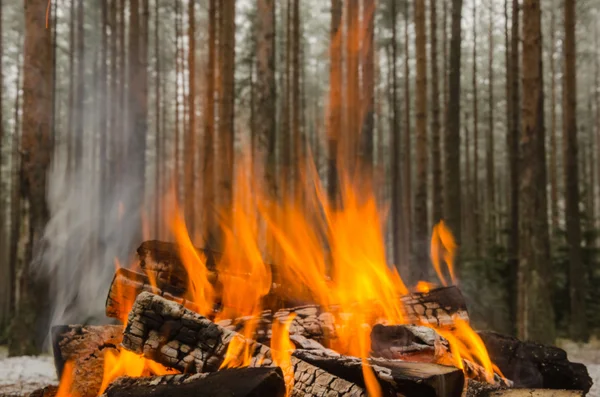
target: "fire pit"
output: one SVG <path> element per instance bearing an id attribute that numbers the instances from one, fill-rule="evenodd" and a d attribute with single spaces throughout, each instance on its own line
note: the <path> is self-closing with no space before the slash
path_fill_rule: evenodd
<path id="1" fill-rule="evenodd" d="M 106 301 L 106 315 L 121 321 L 122 325 L 74 325 L 53 327 L 52 334 L 55 365 L 61 382 L 58 388 L 49 387 L 35 392 L 33 396 L 229 396 L 463 396 L 583 396 L 592 386 L 585 365 L 568 362 L 565 352 L 557 348 L 528 342 L 490 332 L 476 332 L 471 328 L 466 304 L 459 289 L 452 285 L 412 292 L 402 291 L 403 285 L 385 303 L 379 300 L 346 302 L 325 304 L 321 298 L 283 288 L 286 268 L 265 264 L 272 285 L 259 295 L 250 312 L 239 309 L 251 302 L 239 301 L 229 289 L 244 279 L 245 274 L 228 261 L 235 260 L 229 254 L 194 248 L 189 241 L 174 243 L 147 241 L 138 248 L 136 261 L 127 269 L 117 268 Z M 201 277 L 194 266 L 202 264 Z"/>

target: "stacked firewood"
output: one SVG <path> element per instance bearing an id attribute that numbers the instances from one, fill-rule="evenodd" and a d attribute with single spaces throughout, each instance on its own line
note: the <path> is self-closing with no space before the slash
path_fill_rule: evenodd
<path id="1" fill-rule="evenodd" d="M 568 362 L 565 352 L 557 348 L 521 341 L 493 333 L 479 333 L 499 371 L 491 381 L 478 363 L 463 359 L 461 370 L 452 365 L 452 354 L 448 341 L 434 330 L 441 327 L 451 328 L 456 317 L 469 321 L 464 298 L 457 287 L 446 287 L 400 297 L 410 325 L 377 325 L 372 328 L 370 358 L 364 359 L 339 354 L 330 348 L 337 338 L 336 327 L 340 314 L 335 307 L 324 308 L 304 302 L 289 302 L 275 287 L 263 303 L 270 309 L 257 316 L 215 321 L 215 317 L 199 315 L 193 302 L 186 299 L 187 275 L 175 244 L 152 241 L 141 244 L 138 250 L 138 262 L 131 270 L 118 269 L 112 282 L 106 303 L 106 315 L 118 319 L 128 318 L 125 326 L 65 326 L 53 328 L 53 343 L 56 367 L 60 378 L 66 370 L 70 372 L 72 394 L 84 397 L 97 396 L 100 389 L 106 352 L 128 350 L 182 374 L 132 378 L 123 377 L 113 382 L 103 393 L 109 397 L 140 396 L 319 396 L 367 396 L 367 387 L 373 376 L 383 396 L 513 396 L 560 396 L 583 395 L 591 388 L 591 380 L 584 365 Z M 290 339 L 294 346 L 287 369 L 276 366 L 276 355 L 271 346 L 271 330 L 274 322 L 284 322 L 293 312 L 294 316 L 289 329 Z M 246 367 L 222 369 L 231 343 L 244 343 L 250 357 Z M 210 282 L 219 291 L 219 275 L 215 266 L 221 258 L 217 253 L 205 251 Z M 252 328 L 253 335 L 244 337 L 238 332 Z M 38 391 L 39 396 L 51 396 L 51 390 Z"/>

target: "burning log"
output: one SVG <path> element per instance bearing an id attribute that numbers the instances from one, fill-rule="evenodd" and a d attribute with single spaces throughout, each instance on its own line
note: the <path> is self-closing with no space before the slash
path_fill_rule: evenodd
<path id="1" fill-rule="evenodd" d="M 57 395 L 58 391 L 58 386 L 50 385 L 43 388 L 35 390 L 28 395 L 28 397 L 54 397 Z"/>
<path id="2" fill-rule="evenodd" d="M 121 378 L 111 384 L 102 397 L 166 397 L 170 396 L 187 397 L 235 396 L 244 397 L 283 397 L 287 393 L 282 370 L 278 367 L 270 367 L 268 368 L 244 368 L 226 369 L 203 376 L 193 375 L 182 375 L 148 378 Z"/>
<path id="3" fill-rule="evenodd" d="M 482 339 L 492 360 L 499 368 L 506 377 L 514 381 L 515 387 L 530 388 L 581 390 L 587 393 L 592 385 L 592 381 L 584 364 L 570 362 L 565 351 L 553 346 L 547 346 L 532 342 L 524 342 L 512 337 L 490 332 L 480 332 L 479 335 Z"/>
<path id="4" fill-rule="evenodd" d="M 176 303 L 148 293 L 142 293 L 135 302 L 124 334 L 123 345 L 128 349 L 165 365 L 176 368 L 184 372 L 210 372 L 218 370 L 223 362 L 230 342 L 241 336 L 218 325 Z M 293 395 L 321 395 L 329 390 L 343 395 L 354 394 L 364 395 L 364 383 L 360 360 L 347 358 L 342 356 L 328 360 L 328 366 L 334 367 L 337 361 L 340 374 L 346 373 L 343 369 L 348 360 L 356 360 L 351 364 L 359 366 L 359 374 L 347 375 L 348 378 L 337 376 L 328 369 L 315 365 L 297 356 L 296 352 L 291 358 L 295 381 Z M 403 394 L 409 386 L 414 387 L 426 383 L 428 379 L 435 379 L 448 385 L 461 384 L 455 389 L 458 394 L 436 394 L 436 389 L 429 386 L 425 395 L 460 396 L 464 382 L 463 372 L 454 368 L 433 365 L 428 369 L 437 368 L 437 373 L 428 372 L 421 377 L 417 368 L 409 368 L 379 369 L 379 365 L 373 365 L 375 373 L 385 395 Z M 249 366 L 269 366 L 273 362 L 270 348 L 255 342 L 247 342 L 251 358 Z"/>
<path id="5" fill-rule="evenodd" d="M 73 392 L 83 397 L 97 397 L 103 379 L 104 357 L 107 351 L 119 352 L 117 347 L 121 343 L 123 327 L 119 325 L 92 326 L 88 325 L 66 325 L 53 327 L 51 333 L 55 367 L 57 371 L 58 379 L 61 379 L 65 365 L 69 361 L 73 362 Z"/>
<path id="6" fill-rule="evenodd" d="M 456 368 L 429 363 L 419 363 L 394 360 L 368 359 L 369 365 L 384 390 L 391 394 L 395 391 L 399 391 L 401 395 L 414 396 L 461 396 L 464 386 L 464 374 Z M 358 384 L 364 384 L 363 366 L 361 358 L 343 356 L 327 350 L 296 350 L 292 355 L 342 378 Z"/>
<path id="7" fill-rule="evenodd" d="M 454 361 L 449 342 L 432 328 L 424 326 L 400 325 L 386 326 L 377 323 L 371 330 L 371 357 L 377 357 L 387 359 L 397 359 L 416 362 L 436 363 L 446 365 L 452 365 Z M 467 359 L 461 358 L 463 368 L 468 377 L 486 383 L 486 370 L 480 365 Z M 501 386 L 512 386 L 512 382 L 494 373 L 494 384 Z"/>

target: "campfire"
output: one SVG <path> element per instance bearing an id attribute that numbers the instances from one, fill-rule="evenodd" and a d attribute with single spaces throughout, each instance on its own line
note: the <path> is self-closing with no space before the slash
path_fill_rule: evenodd
<path id="1" fill-rule="evenodd" d="M 420 396 L 503 395 L 562 396 L 581 395 L 590 389 L 591 381 L 584 365 L 568 362 L 565 351 L 488 332 L 476 332 L 471 326 L 465 299 L 456 284 L 453 263 L 456 247 L 451 233 L 442 221 L 433 228 L 431 247 L 432 273 L 437 274 L 437 283 L 421 281 L 413 287 L 406 286 L 396 269 L 386 263 L 382 229 L 383 212 L 372 197 L 357 195 L 357 189 L 344 188 L 341 205 L 329 203 L 319 184 L 281 205 L 238 174 L 231 215 L 222 219 L 223 253 L 195 247 L 177 208 L 169 218 L 176 242 L 146 241 L 138 247 L 136 260 L 128 266 L 118 264 L 106 300 L 106 315 L 122 325 L 70 325 L 53 327 L 52 336 L 56 368 L 60 379 L 60 386 L 39 391 L 37 395 L 76 396 L 317 396 Z M 544 389 L 556 389 L 546 395 Z"/>

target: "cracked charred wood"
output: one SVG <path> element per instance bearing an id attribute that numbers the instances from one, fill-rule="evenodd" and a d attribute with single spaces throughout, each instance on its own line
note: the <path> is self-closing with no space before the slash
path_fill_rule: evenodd
<path id="1" fill-rule="evenodd" d="M 401 297 L 401 302 L 405 309 L 408 320 L 415 323 L 426 323 L 437 326 L 451 325 L 453 321 L 452 317 L 457 316 L 468 321 L 468 314 L 464 297 L 459 289 L 455 286 L 450 286 L 433 289 L 427 292 L 418 292 Z M 178 245 L 174 243 L 153 240 L 143 242 L 137 250 L 138 262 L 134 266 L 149 274 L 151 278 L 156 278 L 159 289 L 166 289 L 167 285 L 184 289 L 187 284 L 187 271 L 181 259 Z M 285 297 L 285 293 L 277 283 L 277 266 L 270 265 L 274 282 L 274 287 L 265 299 L 263 306 L 275 311 L 279 309 L 283 312 L 293 310 L 284 308 L 297 306 L 302 303 L 297 301 L 293 302 Z M 221 260 L 222 255 L 218 252 L 207 249 L 195 248 L 198 253 L 205 258 L 210 282 L 217 287 L 219 275 L 217 265 Z M 186 298 L 183 294 L 178 294 L 171 291 L 165 291 L 177 298 Z M 329 310 L 336 311 L 335 306 L 326 310 L 318 309 L 319 313 Z M 111 285 L 111 291 L 115 288 Z"/>
<path id="2" fill-rule="evenodd" d="M 116 271 L 111 284 L 107 298 L 105 308 L 106 315 L 111 318 L 122 319 L 126 317 L 137 296 L 144 291 L 151 292 L 182 304 L 194 310 L 193 303 L 185 300 L 186 292 L 187 287 L 178 284 L 176 285 L 170 283 L 164 278 L 157 278 L 151 279 L 148 275 L 124 268 L 121 268 Z M 152 270 L 149 270 L 150 274 L 152 274 Z"/>
<path id="3" fill-rule="evenodd" d="M 244 368 L 224 369 L 204 376 L 184 375 L 176 375 L 165 380 L 161 377 L 151 378 L 121 378 L 114 382 L 106 391 L 103 397 L 168 397 L 172 396 L 185 397 L 218 397 L 225 396 L 248 397 L 283 397 L 286 393 L 286 388 L 282 370 L 278 367 L 265 367 L 261 368 Z"/>
<path id="4" fill-rule="evenodd" d="M 185 308 L 181 305 L 151 293 L 143 292 L 138 296 L 130 313 L 128 323 L 125 329 L 122 344 L 127 349 L 165 365 L 187 373 L 217 371 L 224 362 L 229 345 L 234 339 L 242 345 L 246 344 L 252 357 L 250 367 L 273 365 L 270 348 L 253 341 L 247 341 L 237 333 L 224 329 L 202 316 Z M 292 392 L 293 396 L 345 395 L 367 396 L 365 391 L 359 386 L 338 377 L 299 359 L 292 357 L 291 361 L 294 373 L 294 386 Z"/>
<path id="5" fill-rule="evenodd" d="M 557 347 L 544 345 L 532 342 L 524 342 L 512 337 L 492 332 L 478 332 L 487 349 L 491 359 L 498 367 L 502 371 L 503 375 L 514 382 L 515 387 L 526 388 L 581 390 L 587 393 L 592 385 L 592 380 L 589 375 L 587 369 L 583 364 L 570 362 L 565 351 Z"/>
<path id="6" fill-rule="evenodd" d="M 462 371 L 453 367 L 429 363 L 423 363 L 407 362 L 399 360 L 368 359 L 369 366 L 378 380 L 384 395 L 393 395 L 398 392 L 404 396 L 446 396 L 450 397 L 462 395 L 465 379 Z M 295 350 L 293 356 L 349 381 L 361 385 L 365 385 L 362 359 L 355 357 L 343 356 L 331 351 L 323 350 Z"/>
<path id="7" fill-rule="evenodd" d="M 122 340 L 123 325 L 104 325 L 100 326 L 84 325 L 63 325 L 53 327 L 51 333 L 54 361 L 58 379 L 61 379 L 65 364 L 69 361 L 73 362 L 73 392 L 83 397 L 91 397 L 96 396 L 102 382 L 104 362 L 104 357 L 107 351 L 118 352 L 118 347 Z"/>
<path id="8" fill-rule="evenodd" d="M 415 362 L 426 362 L 447 365 L 454 365 L 454 361 L 448 341 L 440 335 L 432 328 L 424 326 L 404 325 L 385 326 L 377 323 L 371 330 L 371 357 L 390 359 L 397 359 Z M 463 358 L 462 362 L 464 371 L 468 377 L 486 383 L 486 371 L 481 365 Z M 494 374 L 494 383 L 503 386 L 512 386 L 512 381 L 502 378 L 499 374 Z"/>

